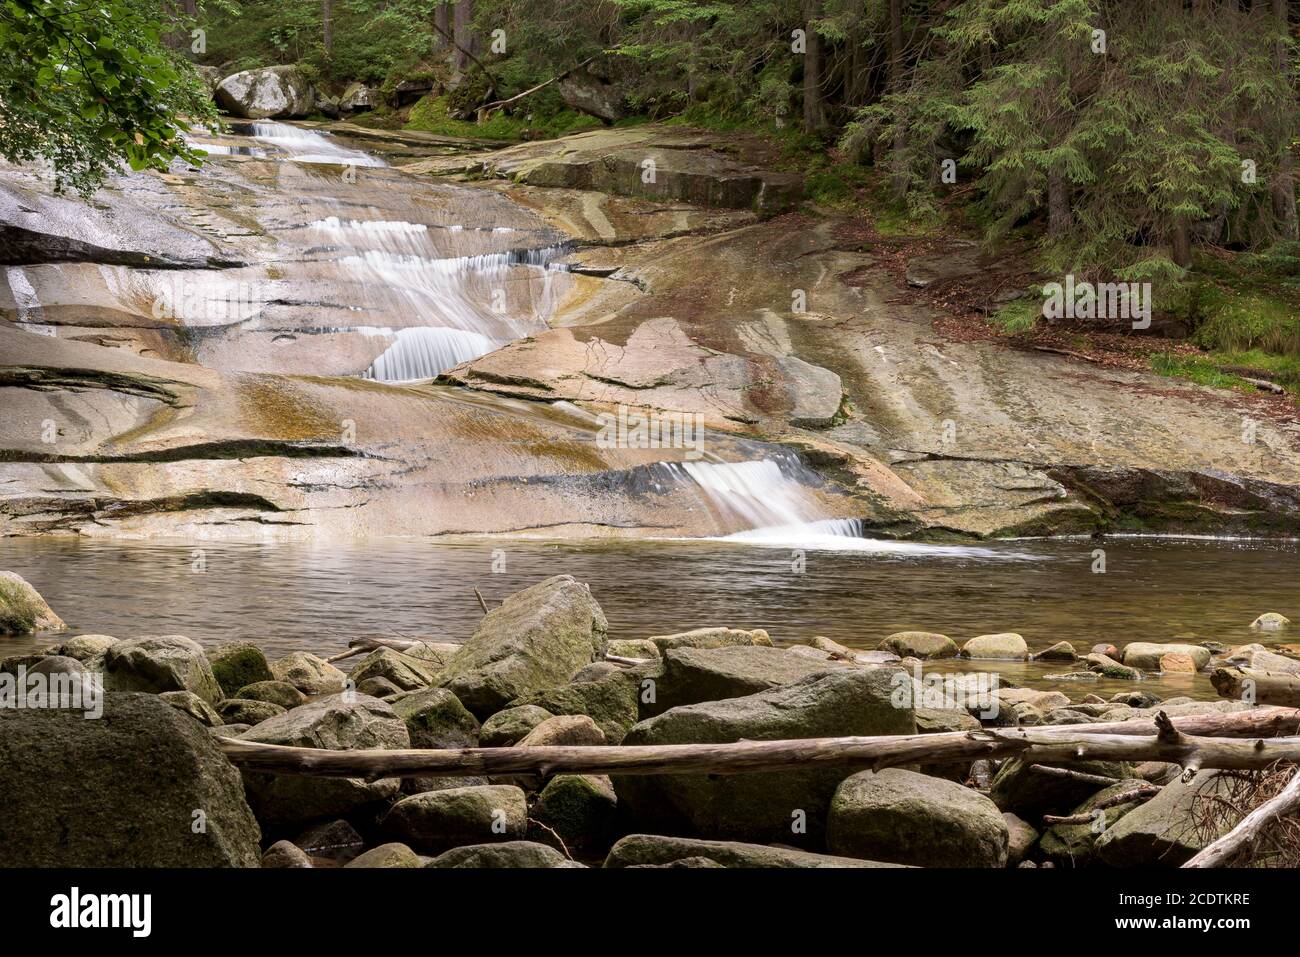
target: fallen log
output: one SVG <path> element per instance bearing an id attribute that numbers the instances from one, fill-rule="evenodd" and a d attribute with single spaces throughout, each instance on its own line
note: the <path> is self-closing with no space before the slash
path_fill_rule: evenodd
<path id="1" fill-rule="evenodd" d="M 644 775 L 667 774 L 728 774 L 775 770 L 798 766 L 852 766 L 879 768 L 920 762 L 939 763 L 969 759 L 1016 756 L 1033 763 L 1058 764 L 1084 760 L 1161 761 L 1181 764 L 1188 779 L 1198 768 L 1259 769 L 1278 761 L 1300 762 L 1300 736 L 1267 740 L 1253 735 L 1260 729 L 1286 729 L 1294 735 L 1300 714 L 1293 709 L 1258 709 L 1269 713 L 1248 712 L 1188 717 L 1176 723 L 1160 712 L 1152 722 L 1143 721 L 874 737 L 851 737 L 653 746 L 571 746 L 333 751 L 249 742 L 222 737 L 217 744 L 235 765 L 251 771 L 377 779 L 418 775 L 475 776 L 518 774 L 546 776 L 558 773 Z M 1187 732 L 1191 727 L 1216 728 L 1222 733 L 1249 732 L 1250 737 L 1199 737 Z"/>
<path id="2" fill-rule="evenodd" d="M 1043 823 L 1048 826 L 1058 824 L 1074 825 L 1091 823 L 1094 819 L 1097 811 L 1106 809 L 1135 801 L 1145 801 L 1160 793 L 1162 787 L 1155 785 L 1142 785 L 1128 791 L 1113 795 L 1105 799 L 1095 801 L 1088 812 L 1063 816 L 1053 815 L 1043 815 Z"/>
<path id="3" fill-rule="evenodd" d="M 1211 683 L 1221 697 L 1287 707 L 1300 707 L 1300 675 L 1229 667 L 1220 667 L 1211 673 Z"/>
<path id="4" fill-rule="evenodd" d="M 361 637 L 350 640 L 348 650 L 323 659 L 328 663 L 333 663 L 380 648 L 389 648 L 400 651 L 405 651 L 421 643 L 415 640 L 399 639 L 390 639 L 370 637 Z"/>
<path id="5" fill-rule="evenodd" d="M 1283 791 L 1251 812 L 1231 830 L 1203 849 L 1182 866 L 1186 868 L 1209 868 L 1223 866 L 1241 851 L 1251 847 L 1258 839 L 1263 828 L 1272 821 L 1300 810 L 1300 772 L 1296 772 Z"/>

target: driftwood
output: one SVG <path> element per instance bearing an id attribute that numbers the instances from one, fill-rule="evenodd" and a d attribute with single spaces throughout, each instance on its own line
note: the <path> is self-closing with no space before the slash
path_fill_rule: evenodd
<path id="1" fill-rule="evenodd" d="M 1049 776 L 1058 777 L 1102 787 L 1108 787 L 1119 782 L 1121 779 L 1103 775 L 1092 774 L 1067 768 L 1053 767 L 1047 767 L 1039 765 L 1035 765 L 1030 768 L 1031 772 Z"/>
<path id="2" fill-rule="evenodd" d="M 596 59 L 595 54 L 580 63 L 567 69 L 547 80 L 509 98 L 498 100 L 485 104 L 479 108 L 478 115 L 480 123 L 495 110 L 503 109 L 529 96 L 566 77 L 577 70 L 582 68 Z"/>
<path id="3" fill-rule="evenodd" d="M 370 637 L 361 637 L 350 640 L 348 650 L 329 657 L 324 660 L 328 663 L 332 663 L 374 650 L 385 647 L 400 651 L 404 651 L 422 643 L 414 640 L 402 639 L 390 639 Z"/>
<path id="4" fill-rule="evenodd" d="M 1119 793 L 1105 799 L 1095 801 L 1090 811 L 1084 813 L 1061 816 L 1044 814 L 1042 820 L 1045 825 L 1064 824 L 1069 825 L 1090 823 L 1094 818 L 1095 812 L 1135 801 L 1144 801 L 1156 795 L 1163 789 L 1159 786 L 1151 784 L 1136 787 L 1131 790 Z"/>
<path id="5" fill-rule="evenodd" d="M 631 747 L 573 746 L 335 751 L 264 744 L 223 737 L 216 743 L 236 766 L 254 771 L 376 779 L 419 775 L 470 776 L 521 774 L 545 776 L 558 773 L 648 775 L 661 774 L 726 774 L 776 770 L 796 766 L 855 766 L 877 768 L 914 763 L 1016 756 L 1033 763 L 1055 764 L 1086 760 L 1161 761 L 1181 764 L 1188 779 L 1198 768 L 1260 769 L 1279 761 L 1300 762 L 1300 736 L 1264 740 L 1256 735 L 1296 732 L 1300 714 L 1294 709 L 1258 709 L 1249 712 L 1196 716 L 1173 721 L 1160 712 L 1153 722 L 1142 721 L 875 737 L 850 737 Z M 1198 737 L 1192 729 L 1230 735 L 1237 737 Z"/>
<path id="6" fill-rule="evenodd" d="M 1223 866 L 1239 852 L 1253 846 L 1265 826 L 1275 820 L 1300 810 L 1300 771 L 1296 772 L 1282 792 L 1258 807 L 1227 833 L 1207 846 L 1184 864 L 1184 868 L 1209 868 Z"/>
<path id="7" fill-rule="evenodd" d="M 1240 700 L 1252 700 L 1258 703 L 1300 708 L 1300 675 L 1227 667 L 1216 668 L 1211 675 L 1211 683 L 1220 696 Z"/>

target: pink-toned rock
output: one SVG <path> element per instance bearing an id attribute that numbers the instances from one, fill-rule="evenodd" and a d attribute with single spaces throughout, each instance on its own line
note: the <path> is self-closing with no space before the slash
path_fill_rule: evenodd
<path id="1" fill-rule="evenodd" d="M 1160 671 L 1167 673 L 1182 673 L 1193 674 L 1197 672 L 1196 664 L 1190 655 L 1179 653 L 1167 653 L 1160 658 Z"/>
<path id="2" fill-rule="evenodd" d="M 1112 644 L 1103 644 L 1095 644 L 1091 649 L 1092 653 L 1099 654 L 1118 660 L 1119 658 L 1119 652 L 1116 646 Z"/>

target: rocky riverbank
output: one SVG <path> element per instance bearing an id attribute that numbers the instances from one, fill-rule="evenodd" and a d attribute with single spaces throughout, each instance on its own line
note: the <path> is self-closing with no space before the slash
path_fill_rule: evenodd
<path id="1" fill-rule="evenodd" d="M 239 768 L 238 743 L 342 752 L 586 745 L 620 751 L 666 745 L 912 735 L 1042 726 L 1227 716 L 1254 711 L 1268 698 L 1206 702 L 1157 698 L 1140 686 L 1110 699 L 1009 687 L 980 675 L 944 676 L 942 661 L 960 655 L 994 662 L 1026 655 L 1023 639 L 1011 633 L 979 636 L 959 646 L 946 636 L 912 631 L 889 637 L 877 651 L 854 652 L 826 639 L 778 649 L 764 631 L 713 627 L 662 636 L 610 635 L 604 614 L 588 587 L 563 574 L 516 593 L 486 613 L 474 635 L 463 643 L 416 639 L 365 642 L 333 663 L 303 652 L 270 661 L 255 643 L 238 642 L 207 649 L 182 636 L 76 636 L 39 653 L 0 660 L 0 760 L 6 827 L 0 830 L 0 856 L 8 865 L 348 867 L 559 867 L 1164 866 L 1181 864 L 1235 823 L 1233 816 L 1201 814 L 1211 796 L 1226 794 L 1232 782 L 1217 770 L 1184 775 L 1176 764 L 1098 761 L 1037 764 L 1014 757 L 924 763 L 870 770 L 820 765 L 738 774 L 613 774 L 540 773 L 329 777 Z M 1296 676 L 1300 660 L 1259 646 L 1228 650 L 1134 642 L 1085 654 L 1086 666 L 1130 669 L 1233 666 L 1246 676 Z M 9 621 L 32 620 L 44 604 L 26 582 L 11 576 L 0 607 Z M 1074 668 L 1074 649 L 1056 645 L 1043 654 Z M 1265 631 L 1288 627 L 1282 616 L 1263 615 L 1255 625 Z"/>

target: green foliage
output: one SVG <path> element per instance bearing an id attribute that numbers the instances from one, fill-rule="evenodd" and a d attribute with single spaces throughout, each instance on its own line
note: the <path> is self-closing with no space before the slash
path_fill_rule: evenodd
<path id="1" fill-rule="evenodd" d="M 4 109 L 0 124 L 0 155 L 13 162 L 45 161 L 51 166 L 58 191 L 71 189 L 88 196 L 124 161 L 134 169 L 165 168 L 176 157 L 197 164 L 200 157 L 186 146 L 181 134 L 189 126 L 180 116 L 201 119 L 215 116 L 202 81 L 179 55 L 165 47 L 161 5 L 153 0 L 103 0 L 93 5 L 76 5 L 65 0 L 0 0 L 0 102 Z"/>
<path id="2" fill-rule="evenodd" d="M 507 140 L 519 140 L 527 133 L 535 138 L 553 138 L 600 126 L 600 120 L 567 109 L 530 121 L 529 116 L 522 114 L 508 115 L 499 111 L 495 112 L 483 123 L 456 119 L 448 113 L 448 98 L 426 96 L 412 107 L 406 129 L 434 133 L 439 135 Z"/>

